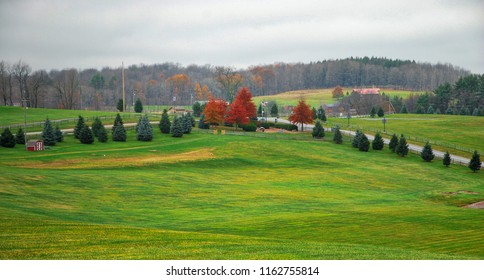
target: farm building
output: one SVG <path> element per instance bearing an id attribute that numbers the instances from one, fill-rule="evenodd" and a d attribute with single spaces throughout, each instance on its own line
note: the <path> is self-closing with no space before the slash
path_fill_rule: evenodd
<path id="1" fill-rule="evenodd" d="M 44 144 L 42 140 L 29 140 L 27 143 L 27 150 L 30 151 L 40 151 L 44 150 Z"/>

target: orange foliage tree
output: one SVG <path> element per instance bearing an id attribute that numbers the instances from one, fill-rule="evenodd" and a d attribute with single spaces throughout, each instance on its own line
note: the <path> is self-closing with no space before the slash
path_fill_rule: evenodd
<path id="1" fill-rule="evenodd" d="M 227 109 L 227 103 L 225 100 L 221 99 L 217 99 L 211 98 L 206 105 L 204 110 L 203 113 L 205 116 L 204 122 L 210 124 L 214 124 L 218 125 L 223 124 L 225 116 Z"/>
<path id="2" fill-rule="evenodd" d="M 309 124 L 313 122 L 313 113 L 309 106 L 305 103 L 303 99 L 299 100 L 298 104 L 293 110 L 290 116 L 289 117 L 289 121 L 292 123 L 297 124 L 301 124 L 301 131 L 303 131 L 303 125 L 305 124 Z"/>
<path id="3" fill-rule="evenodd" d="M 257 111 L 256 106 L 252 100 L 252 94 L 248 88 L 246 87 L 242 87 L 238 92 L 235 98 L 236 101 L 239 100 L 247 113 L 247 117 L 250 118 L 256 118 L 257 116 Z"/>
<path id="4" fill-rule="evenodd" d="M 250 121 L 248 114 L 243 104 L 241 99 L 236 98 L 234 102 L 230 104 L 229 110 L 226 117 L 226 122 L 233 123 L 235 124 L 236 131 L 241 124 L 248 124 Z"/>
<path id="5" fill-rule="evenodd" d="M 344 96 L 343 88 L 342 87 L 338 85 L 332 92 L 333 99 L 334 98 L 340 98 Z"/>

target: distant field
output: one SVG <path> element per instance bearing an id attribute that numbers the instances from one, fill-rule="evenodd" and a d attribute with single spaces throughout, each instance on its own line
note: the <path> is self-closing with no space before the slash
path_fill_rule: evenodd
<path id="1" fill-rule="evenodd" d="M 296 105 L 300 98 L 304 98 L 306 102 L 312 107 L 317 108 L 323 104 L 331 104 L 336 103 L 337 99 L 332 98 L 332 92 L 335 88 L 329 88 L 327 89 L 313 89 L 292 91 L 280 93 L 281 94 L 254 97 L 253 100 L 257 106 L 263 101 L 275 101 L 279 106 L 292 105 Z M 380 92 L 384 92 L 386 95 L 393 96 L 397 95 L 405 98 L 412 94 L 418 94 L 422 92 L 415 92 L 411 91 L 399 90 L 388 89 L 382 88 Z M 344 93 L 349 92 L 351 94 L 352 88 L 344 88 Z"/>
<path id="2" fill-rule="evenodd" d="M 408 139 L 417 141 L 421 143 L 428 141 L 442 147 L 441 149 L 451 148 L 461 150 L 460 154 L 469 157 L 474 150 L 484 153 L 484 117 L 480 117 L 453 115 L 446 115 L 406 114 L 395 114 L 386 116 L 387 121 L 386 125 L 387 137 L 394 133 L 398 135 L 404 134 Z M 350 121 L 350 126 L 353 130 L 357 129 L 361 129 L 367 132 L 383 131 L 383 124 L 381 118 L 352 118 Z M 328 126 L 339 124 L 341 128 L 347 128 L 347 118 L 328 118 Z"/>
<path id="3" fill-rule="evenodd" d="M 347 138 L 342 146 L 331 143 L 331 133 L 322 141 L 313 140 L 309 134 L 300 134 L 297 141 L 289 134 L 247 134 L 253 136 L 216 135 L 196 131 L 179 139 L 156 132 L 153 142 L 138 142 L 131 131 L 127 143 L 109 142 L 83 146 L 71 136 L 66 137 L 66 141 L 45 152 L 25 152 L 22 145 L 12 149 L 0 148 L 0 229 L 0 259 L 484 259 L 483 210 L 461 208 L 460 206 L 484 200 L 484 172 L 472 173 L 468 168 L 460 166 L 443 167 L 441 162 L 425 163 L 416 154 L 402 159 L 387 151 L 362 153 L 351 148 Z"/>

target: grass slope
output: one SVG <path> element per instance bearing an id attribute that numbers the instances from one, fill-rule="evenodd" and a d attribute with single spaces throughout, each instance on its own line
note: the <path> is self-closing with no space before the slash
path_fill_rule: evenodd
<path id="1" fill-rule="evenodd" d="M 394 133 L 398 135 L 404 134 L 409 139 L 421 143 L 428 141 L 435 144 L 434 149 L 438 148 L 444 151 L 448 150 L 464 156 L 470 157 L 474 149 L 484 153 L 484 128 L 484 117 L 465 116 L 455 115 L 438 115 L 416 114 L 397 114 L 386 116 L 387 122 L 386 124 L 387 136 L 391 136 Z M 353 129 L 362 129 L 367 132 L 376 131 L 383 131 L 383 126 L 381 118 L 352 118 L 349 126 Z M 347 119 L 333 118 L 328 118 L 328 125 L 339 125 L 346 130 L 347 127 Z"/>
<path id="2" fill-rule="evenodd" d="M 463 167 L 444 168 L 440 162 L 424 163 L 416 155 L 401 159 L 386 151 L 363 153 L 352 149 L 348 142 L 342 146 L 327 141 L 297 140 L 225 135 L 216 135 L 194 133 L 179 139 L 157 134 L 153 142 L 136 142 L 131 134 L 127 143 L 96 143 L 92 145 L 80 145 L 69 136 L 66 141 L 46 152 L 27 153 L 19 146 L 13 149 L 0 149 L 1 182 L 0 193 L 1 259 L 293 259 L 482 259 L 484 250 L 482 224 L 484 211 L 457 207 L 484 199 L 483 173 L 474 173 Z"/>

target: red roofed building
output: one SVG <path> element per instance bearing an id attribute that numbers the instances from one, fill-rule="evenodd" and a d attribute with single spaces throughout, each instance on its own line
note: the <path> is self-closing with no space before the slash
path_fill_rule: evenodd
<path id="1" fill-rule="evenodd" d="M 380 93 L 380 89 L 378 88 L 356 88 L 351 92 L 356 93 L 363 95 L 379 95 Z"/>

